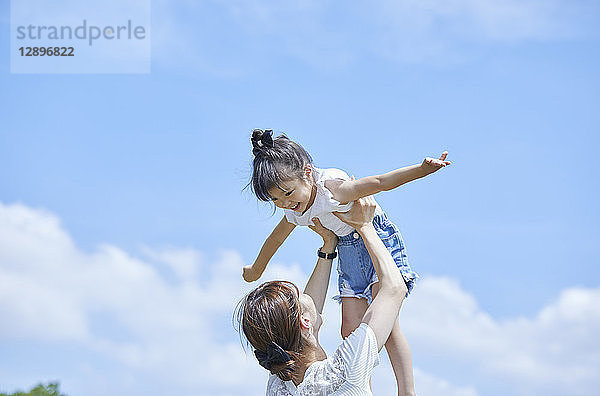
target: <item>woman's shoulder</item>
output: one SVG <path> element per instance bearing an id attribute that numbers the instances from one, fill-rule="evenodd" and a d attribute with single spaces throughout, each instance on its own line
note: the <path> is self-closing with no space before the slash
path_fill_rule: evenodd
<path id="1" fill-rule="evenodd" d="M 346 381 L 346 365 L 340 354 L 336 352 L 332 356 L 322 361 L 313 362 L 305 372 L 304 380 L 297 387 L 290 381 L 283 381 L 275 375 L 271 375 L 268 382 L 266 396 L 299 396 L 321 394 L 329 395 L 334 393 L 339 390 Z"/>
<path id="2" fill-rule="evenodd" d="M 379 362 L 377 344 L 374 332 L 367 324 L 363 323 L 347 338 L 340 344 L 333 354 L 325 360 L 313 363 L 306 371 L 303 382 L 296 387 L 291 381 L 285 382 L 274 375 L 270 376 L 267 386 L 267 396 L 297 396 L 320 394 L 326 395 L 358 390 L 370 395 L 368 381 L 372 370 Z"/>
<path id="3" fill-rule="evenodd" d="M 369 388 L 369 380 L 372 369 L 379 363 L 377 345 L 374 333 L 368 325 L 363 323 L 348 337 L 342 342 L 330 357 L 323 361 L 313 363 L 307 371 L 303 382 L 298 388 L 300 395 L 324 394 L 344 394 L 349 391 L 361 391 L 357 394 Z"/>
<path id="4" fill-rule="evenodd" d="M 328 395 L 340 390 L 346 381 L 347 373 L 345 362 L 341 358 L 340 354 L 336 352 L 325 360 L 313 363 L 306 372 L 303 382 L 299 385 L 300 395 L 324 394 Z"/>
<path id="5" fill-rule="evenodd" d="M 379 364 L 379 351 L 375 334 L 371 328 L 365 323 L 361 323 L 361 325 L 352 332 L 336 350 L 348 371 L 348 379 L 353 382 L 361 382 L 368 378 L 372 369 Z"/>
<path id="6" fill-rule="evenodd" d="M 266 396 L 292 396 L 296 393 L 291 392 L 285 382 L 275 375 L 271 374 L 267 383 Z"/>
<path id="7" fill-rule="evenodd" d="M 370 346 L 374 341 L 376 346 L 376 338 L 374 332 L 368 324 L 363 322 L 345 339 L 343 343 L 339 346 L 337 351 L 346 349 L 350 349 L 354 350 L 362 346 Z"/>

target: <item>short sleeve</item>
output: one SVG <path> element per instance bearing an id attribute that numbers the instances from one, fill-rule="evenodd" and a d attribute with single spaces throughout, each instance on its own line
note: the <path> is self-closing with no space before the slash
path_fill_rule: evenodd
<path id="1" fill-rule="evenodd" d="M 373 368 L 379 364 L 379 356 L 376 338 L 372 329 L 367 324 L 362 323 L 340 346 L 336 352 L 345 363 L 347 375 L 346 380 L 351 383 L 360 386 L 369 381 Z"/>
<path id="2" fill-rule="evenodd" d="M 289 223 L 298 225 L 297 219 L 295 217 L 292 211 L 290 210 L 284 210 L 284 215 L 286 219 Z"/>
<path id="3" fill-rule="evenodd" d="M 353 202 L 342 204 L 338 201 L 334 199 L 332 194 L 330 190 L 324 185 L 327 180 L 333 180 L 337 179 L 342 180 L 350 180 L 350 177 L 343 171 L 339 169 L 332 168 L 330 169 L 326 169 L 321 172 L 323 172 L 322 176 L 316 181 L 317 187 L 325 198 L 325 202 L 327 203 L 327 211 L 334 212 L 346 212 L 352 208 Z"/>

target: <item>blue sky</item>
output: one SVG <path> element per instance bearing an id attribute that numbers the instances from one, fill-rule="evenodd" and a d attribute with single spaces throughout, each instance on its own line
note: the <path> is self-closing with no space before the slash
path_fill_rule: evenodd
<path id="1" fill-rule="evenodd" d="M 0 309 L 0 390 L 13 390 L 56 378 L 68 395 L 166 393 L 235 395 L 264 389 L 264 374 L 249 353 L 246 358 L 230 322 L 233 305 L 248 288 L 240 277 L 241 267 L 253 260 L 261 244 L 280 216 L 242 190 L 250 176 L 250 129 L 260 127 L 285 132 L 311 152 L 317 166 L 341 168 L 359 177 L 413 164 L 448 149 L 452 167 L 377 198 L 402 231 L 414 269 L 422 274 L 422 283 L 407 301 L 400 318 L 413 349 L 418 393 L 425 395 L 565 394 L 590 395 L 598 388 L 599 345 L 595 335 L 600 330 L 599 183 L 595 168 L 600 129 L 599 30 L 600 9 L 594 1 L 549 1 L 355 2 L 341 7 L 333 2 L 215 1 L 152 1 L 152 73 L 138 75 L 10 74 L 10 17 L 8 1 L 0 7 Z M 266 278 L 284 276 L 300 282 L 310 273 L 319 239 L 308 230 L 297 230 L 279 251 Z M 329 304 L 326 344 L 332 348 L 339 342 L 336 305 Z M 392 394 L 393 380 L 385 363 L 373 382 L 379 394 Z M 234 381 L 226 369 L 241 373 Z"/>

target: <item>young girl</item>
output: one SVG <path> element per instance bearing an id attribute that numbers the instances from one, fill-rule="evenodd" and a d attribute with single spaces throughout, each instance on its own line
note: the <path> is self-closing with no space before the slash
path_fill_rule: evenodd
<path id="1" fill-rule="evenodd" d="M 319 257 L 333 259 L 338 253 L 338 279 L 339 295 L 335 298 L 342 303 L 342 337 L 346 338 L 360 323 L 367 308 L 378 289 L 378 279 L 368 252 L 358 233 L 335 216 L 334 212 L 346 212 L 351 208 L 354 200 L 380 192 L 390 190 L 410 181 L 426 176 L 449 164 L 446 160 L 447 151 L 438 159 L 427 158 L 420 164 L 394 170 L 385 174 L 367 177 L 355 180 L 339 169 L 319 169 L 313 166 L 311 158 L 303 148 L 283 135 L 273 139 L 271 130 L 254 129 L 251 139 L 254 154 L 252 179 L 250 183 L 252 190 L 260 200 L 271 201 L 278 207 L 284 209 L 285 215 L 265 241 L 254 263 L 243 268 L 243 278 L 249 282 L 256 280 L 261 276 L 271 258 L 297 225 L 313 225 L 312 219 L 317 217 L 323 226 L 333 231 L 338 237 L 337 254 L 318 251 Z M 412 367 L 407 340 L 396 323 L 385 345 L 396 377 L 399 395 L 414 395 L 414 387 Z M 384 212 L 378 207 L 373 223 L 381 239 L 392 255 L 410 293 L 418 276 L 409 266 L 402 238 L 396 226 L 390 222 Z"/>

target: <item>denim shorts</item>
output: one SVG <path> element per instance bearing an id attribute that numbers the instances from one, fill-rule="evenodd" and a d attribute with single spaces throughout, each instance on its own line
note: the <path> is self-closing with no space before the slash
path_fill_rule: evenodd
<path id="1" fill-rule="evenodd" d="M 370 305 L 372 298 L 372 285 L 378 282 L 378 278 L 369 254 L 363 241 L 358 232 L 354 231 L 346 236 L 339 237 L 338 244 L 338 281 L 339 295 L 334 297 L 336 301 L 341 302 L 341 297 L 348 297 L 365 298 Z M 407 296 L 413 288 L 418 275 L 410 268 L 403 239 L 397 227 L 389 220 L 385 214 L 381 213 L 376 215 L 373 221 L 374 227 L 383 243 L 390 252 L 397 266 L 403 277 L 408 289 Z"/>

